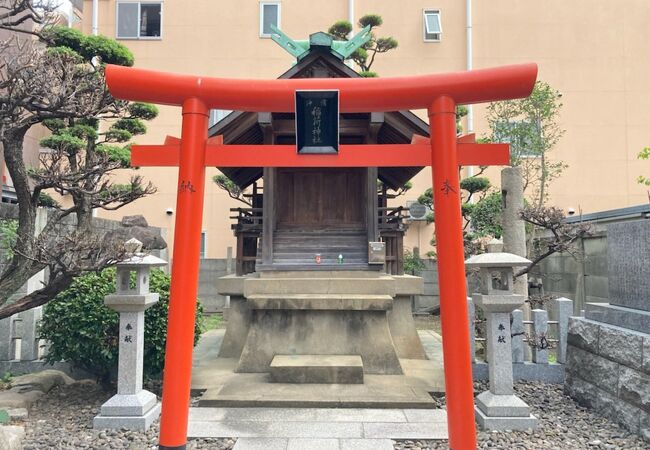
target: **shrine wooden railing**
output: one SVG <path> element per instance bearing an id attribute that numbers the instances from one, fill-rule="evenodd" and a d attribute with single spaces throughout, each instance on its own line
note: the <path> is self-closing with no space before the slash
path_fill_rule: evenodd
<path id="1" fill-rule="evenodd" d="M 231 220 L 237 220 L 231 226 L 237 239 L 236 258 L 236 274 L 239 276 L 254 272 L 257 257 L 258 241 L 261 236 L 263 228 L 262 213 L 263 208 L 259 207 L 255 207 L 243 208 L 240 207 L 236 208 L 231 208 L 229 212 L 237 214 L 229 216 Z"/>
<path id="2" fill-rule="evenodd" d="M 236 215 L 231 215 L 229 219 L 237 221 L 230 226 L 235 232 L 240 231 L 259 231 L 261 234 L 262 228 L 262 207 L 256 208 L 251 207 L 245 208 L 237 207 L 239 208 L 230 208 L 230 213 L 236 213 Z"/>
<path id="3" fill-rule="evenodd" d="M 378 207 L 378 227 L 381 240 L 385 242 L 386 250 L 386 274 L 403 275 L 404 271 L 403 244 L 403 239 L 406 226 L 403 219 L 407 218 L 408 208 L 401 206 L 396 207 Z"/>
<path id="4" fill-rule="evenodd" d="M 398 230 L 405 231 L 404 219 L 408 218 L 407 214 L 408 212 L 408 208 L 401 206 L 396 207 L 378 207 L 378 222 L 379 230 Z"/>

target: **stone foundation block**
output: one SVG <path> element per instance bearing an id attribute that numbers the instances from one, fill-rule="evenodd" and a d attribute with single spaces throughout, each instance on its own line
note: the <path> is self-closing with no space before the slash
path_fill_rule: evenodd
<path id="1" fill-rule="evenodd" d="M 641 358 L 643 342 L 643 334 L 608 325 L 601 325 L 600 329 L 598 349 L 599 354 L 629 367 L 641 369 L 642 365 L 642 358 Z"/>
<path id="2" fill-rule="evenodd" d="M 650 373 L 650 336 L 644 336 L 643 340 L 642 349 L 643 358 L 642 365 L 642 370 L 646 373 Z"/>
<path id="3" fill-rule="evenodd" d="M 639 407 L 647 412 L 650 412 L 650 376 L 625 366 L 621 366 L 619 374 L 619 397 L 627 402 Z"/>
<path id="4" fill-rule="evenodd" d="M 617 395 L 618 383 L 618 370 L 619 364 L 597 355 L 573 346 L 569 345 L 567 351 L 567 361 L 566 368 L 567 372 L 578 376 L 615 396 Z"/>
<path id="5" fill-rule="evenodd" d="M 156 395 L 146 390 L 141 390 L 138 394 L 132 395 L 116 394 L 101 406 L 101 416 L 142 416 L 155 406 L 157 399 Z"/>
<path id="6" fill-rule="evenodd" d="M 93 423 L 93 427 L 96 429 L 119 429 L 123 428 L 131 430 L 137 430 L 144 431 L 148 429 L 159 416 L 161 411 L 161 406 L 159 402 L 146 413 L 142 416 L 95 416 Z"/>
<path id="7" fill-rule="evenodd" d="M 489 391 L 486 391 L 477 396 L 476 401 L 476 407 L 489 417 L 530 417 L 530 410 L 528 405 L 521 399 L 514 395 L 496 395 Z"/>
<path id="8" fill-rule="evenodd" d="M 481 429 L 486 430 L 504 431 L 507 430 L 519 430 L 536 429 L 538 424 L 537 418 L 531 414 L 527 417 L 490 417 L 486 415 L 477 407 L 475 409 L 475 418 L 477 423 Z"/>
<path id="9" fill-rule="evenodd" d="M 292 383 L 305 384 L 309 383 L 322 384 L 363 384 L 363 365 L 361 357 L 357 355 L 276 355 L 270 365 L 270 377 L 273 382 L 282 383 Z"/>
<path id="10" fill-rule="evenodd" d="M 598 323 L 578 317 L 572 317 L 569 319 L 568 334 L 568 344 L 594 353 L 598 353 L 598 342 L 600 327 Z"/>

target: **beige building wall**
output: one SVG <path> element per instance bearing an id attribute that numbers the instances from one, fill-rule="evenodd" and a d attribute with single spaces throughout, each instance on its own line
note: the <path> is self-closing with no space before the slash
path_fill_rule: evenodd
<path id="1" fill-rule="evenodd" d="M 563 93 L 561 123 L 566 133 L 551 156 L 570 165 L 563 176 L 551 186 L 551 204 L 588 212 L 623 207 L 648 202 L 646 190 L 634 181 L 639 174 L 649 172 L 648 163 L 636 159 L 637 153 L 649 143 L 650 95 L 647 79 L 650 68 L 648 40 L 642 38 L 650 12 L 650 2 L 643 0 L 625 0 L 624 4 L 601 0 L 549 0 L 542 2 L 523 0 L 474 1 L 474 68 L 535 61 L 540 67 L 539 78 Z M 294 59 L 269 39 L 259 37 L 259 2 L 255 0 L 163 0 L 162 38 L 158 40 L 122 40 L 134 53 L 138 67 L 211 76 L 244 78 L 275 78 L 291 66 Z M 465 2 L 460 0 L 411 0 L 400 2 L 389 0 L 355 0 L 356 18 L 368 12 L 382 15 L 385 23 L 377 32 L 381 35 L 391 35 L 399 41 L 399 48 L 379 57 L 373 69 L 383 77 L 464 70 L 466 66 Z M 310 33 L 326 30 L 335 20 L 348 18 L 348 0 L 281 0 L 281 29 L 294 39 L 305 39 Z M 139 171 L 158 187 L 157 194 L 118 211 L 117 215 L 143 213 L 152 225 L 168 228 L 171 241 L 174 217 L 165 213 L 167 208 L 175 208 L 176 169 L 144 168 Z M 224 257 L 227 246 L 234 245 L 227 209 L 238 205 L 209 180 L 217 170 L 207 169 L 204 227 L 207 233 L 207 257 Z M 180 135 L 180 112 L 178 108 L 162 107 L 160 117 L 150 123 L 147 135 L 138 138 L 137 143 L 161 143 L 166 135 Z M 423 42 L 423 9 L 441 10 L 443 34 L 440 42 Z M 100 0 L 99 29 L 102 34 L 115 38 L 116 0 Z M 423 223 L 413 223 L 406 239 L 406 247 L 420 246 L 426 253 L 433 229 Z M 431 183 L 430 170 L 425 170 L 414 179 L 414 189 L 398 202 L 416 199 Z M 487 134 L 485 107 L 474 107 L 475 130 L 479 137 Z M 84 1 L 83 32 L 91 33 L 92 1 Z M 498 169 L 490 172 L 496 190 L 499 183 Z"/>

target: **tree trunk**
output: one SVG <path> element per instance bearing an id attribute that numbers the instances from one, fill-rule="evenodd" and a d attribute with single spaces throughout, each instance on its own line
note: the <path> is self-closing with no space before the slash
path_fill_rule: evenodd
<path id="1" fill-rule="evenodd" d="M 28 310 L 45 304 L 54 298 L 60 292 L 68 288 L 74 279 L 74 275 L 68 273 L 59 276 L 53 279 L 48 280 L 48 283 L 41 289 L 28 294 L 17 301 L 11 304 L 0 307 L 0 319 L 4 319 L 20 312 Z"/>
<path id="2" fill-rule="evenodd" d="M 4 136 L 3 143 L 6 165 L 13 182 L 17 197 L 19 210 L 17 234 L 18 238 L 13 251 L 13 255 L 6 268 L 0 277 L 0 306 L 6 304 L 8 298 L 34 275 L 44 268 L 45 264 L 39 263 L 30 258 L 34 253 L 34 245 L 36 221 L 36 205 L 32 200 L 31 190 L 28 176 L 23 157 L 23 141 L 29 126 L 26 125 L 7 132 Z"/>

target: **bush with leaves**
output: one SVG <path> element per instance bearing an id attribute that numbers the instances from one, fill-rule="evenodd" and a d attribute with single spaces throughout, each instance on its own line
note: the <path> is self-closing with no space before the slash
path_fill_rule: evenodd
<path id="1" fill-rule="evenodd" d="M 104 76 L 105 63 L 133 66 L 134 57 L 126 46 L 105 36 L 86 36 L 77 30 L 54 25 L 58 18 L 49 2 L 38 2 L 38 8 L 32 7 L 33 2 L 21 1 L 8 3 L 0 18 L 0 28 L 10 31 L 7 39 L 0 40 L 0 138 L 8 173 L 13 181 L 19 210 L 17 236 L 10 255 L 0 274 L 0 319 L 43 304 L 68 287 L 75 277 L 84 273 L 99 271 L 128 256 L 122 242 L 105 242 L 105 230 L 94 226 L 93 209 L 113 211 L 155 192 L 155 187 L 134 172 L 126 183 L 118 184 L 113 174 L 130 166 L 130 139 L 147 131 L 143 121 L 154 119 L 158 113 L 156 106 L 117 100 L 108 92 Z M 41 146 L 50 151 L 40 153 L 37 165 L 24 159 L 23 143 L 27 132 L 39 123 L 51 131 L 52 135 L 41 141 Z M 48 272 L 47 282 L 40 288 L 14 301 L 11 296 L 32 276 L 46 268 Z M 36 226 L 37 207 L 49 207 L 46 222 L 42 228 Z M 25 16 L 33 22 L 29 30 L 18 27 Z M 48 195 L 54 193 L 67 198 L 60 205 Z M 100 121 L 111 121 L 100 128 Z"/>
<path id="2" fill-rule="evenodd" d="M 118 361 L 119 337 L 119 314 L 104 305 L 104 296 L 115 292 L 116 271 L 113 267 L 98 273 L 89 273 L 76 278 L 69 288 L 58 295 L 46 305 L 39 331 L 40 337 L 51 343 L 45 359 L 49 362 L 65 361 L 94 375 L 103 383 L 107 384 L 116 373 Z M 154 379 L 160 377 L 164 363 L 169 297 L 170 277 L 160 270 L 152 270 L 150 276 L 150 290 L 159 294 L 160 300 L 145 312 L 144 349 L 144 379 Z M 197 300 L 197 319 L 195 325 L 195 345 L 201 332 L 202 316 L 202 307 Z"/>

